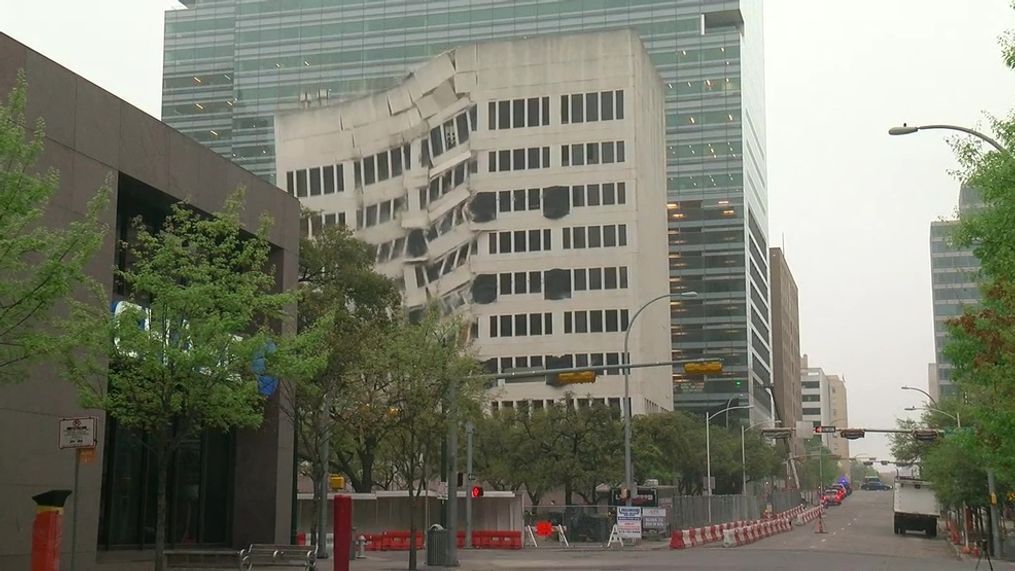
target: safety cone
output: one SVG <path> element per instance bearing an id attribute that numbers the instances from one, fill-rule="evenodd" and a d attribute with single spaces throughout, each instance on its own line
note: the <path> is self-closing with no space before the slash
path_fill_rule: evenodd
<path id="1" fill-rule="evenodd" d="M 827 533 L 823 524 L 823 518 L 821 513 L 819 510 L 818 515 L 818 523 L 814 533 L 823 534 Z"/>

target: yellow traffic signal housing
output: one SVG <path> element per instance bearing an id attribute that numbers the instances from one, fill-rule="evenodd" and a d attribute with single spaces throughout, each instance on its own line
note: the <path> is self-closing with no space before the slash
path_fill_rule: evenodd
<path id="1" fill-rule="evenodd" d="M 345 479 L 343 475 L 330 475 L 329 480 L 330 487 L 332 491 L 345 489 Z"/>
<path id="2" fill-rule="evenodd" d="M 722 361 L 702 361 L 700 362 L 689 362 L 683 364 L 683 370 L 685 374 L 694 375 L 702 375 L 719 373 L 723 371 Z"/>
<path id="3" fill-rule="evenodd" d="M 554 386 L 560 386 L 574 384 L 582 384 L 593 383 L 596 381 L 597 375 L 595 371 L 590 370 L 586 371 L 562 372 L 551 376 L 548 383 Z"/>

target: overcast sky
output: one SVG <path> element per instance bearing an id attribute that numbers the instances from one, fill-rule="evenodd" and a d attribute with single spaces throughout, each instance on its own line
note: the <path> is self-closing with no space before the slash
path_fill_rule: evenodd
<path id="1" fill-rule="evenodd" d="M 767 0 L 765 13 L 770 244 L 783 245 L 800 291 L 801 346 L 813 365 L 845 377 L 849 393 L 849 413 L 852 426 L 891 427 L 904 408 L 922 402 L 921 394 L 899 390 L 904 383 L 927 388 L 927 364 L 934 359 L 928 239 L 930 221 L 953 214 L 959 183 L 947 172 L 956 164 L 941 132 L 919 133 L 905 137 L 888 137 L 887 128 L 903 122 L 983 125 L 984 112 L 1003 114 L 1015 104 L 1015 74 L 1002 66 L 996 38 L 1007 28 L 1015 28 L 1015 13 L 1005 0 L 866 0 Z M 163 11 L 178 4 L 172 0 L 100 0 L 92 2 L 0 0 L 1 30 L 155 116 L 160 115 Z M 887 440 L 880 435 L 853 442 L 851 452 L 887 456 Z"/>

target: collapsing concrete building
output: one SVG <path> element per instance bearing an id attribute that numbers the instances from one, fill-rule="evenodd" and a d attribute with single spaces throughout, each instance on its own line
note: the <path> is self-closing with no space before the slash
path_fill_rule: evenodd
<path id="1" fill-rule="evenodd" d="M 663 97 L 662 85 L 636 33 L 628 30 L 487 43 L 460 47 L 432 59 L 392 89 L 361 99 L 276 117 L 277 170 L 281 185 L 314 212 L 300 230 L 310 236 L 328 226 L 343 223 L 376 248 L 377 270 L 401 283 L 410 311 L 435 300 L 447 311 L 462 312 L 471 322 L 475 349 L 493 372 L 574 366 L 613 365 L 593 384 L 560 388 L 535 377 L 499 381 L 491 394 L 491 408 L 543 407 L 571 392 L 580 405 L 596 401 L 619 408 L 623 394 L 622 371 L 624 334 L 631 324 L 631 363 L 670 361 L 671 338 L 667 300 L 630 323 L 641 306 L 669 292 Z M 635 414 L 672 409 L 671 369 L 662 367 L 631 370 L 631 407 Z"/>

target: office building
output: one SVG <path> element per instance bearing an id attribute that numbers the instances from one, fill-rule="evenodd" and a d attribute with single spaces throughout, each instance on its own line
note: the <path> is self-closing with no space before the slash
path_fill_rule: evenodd
<path id="1" fill-rule="evenodd" d="M 847 394 L 844 379 L 838 375 L 828 374 L 820 367 L 811 367 L 806 354 L 802 357 L 801 380 L 802 419 L 814 426 L 833 426 L 840 429 L 849 427 Z M 823 445 L 831 450 L 832 453 L 846 460 L 849 456 L 849 441 L 840 437 L 837 432 L 820 435 Z"/>
<path id="2" fill-rule="evenodd" d="M 769 255 L 771 284 L 773 380 L 774 402 L 778 418 L 784 427 L 796 427 L 797 423 L 802 420 L 802 394 L 800 373 L 801 367 L 798 292 L 797 286 L 782 248 L 770 248 Z M 790 439 L 794 455 L 803 454 L 803 449 L 800 439 Z"/>
<path id="3" fill-rule="evenodd" d="M 621 363 L 624 334 L 637 308 L 667 292 L 663 87 L 637 35 L 628 30 L 465 45 L 436 57 L 414 71 L 403 83 L 374 95 L 332 106 L 291 113 L 276 117 L 278 169 L 288 189 L 315 213 L 303 228 L 309 235 L 332 223 L 354 226 L 359 236 L 376 247 L 378 270 L 402 283 L 410 312 L 433 300 L 473 321 L 474 348 L 493 372 Z M 619 407 L 624 392 L 619 369 L 610 369 L 593 385 L 555 387 L 540 378 L 502 382 L 492 396 L 494 408 L 522 405 L 539 408 L 570 391 Z M 667 311 L 644 311 L 633 324 L 631 358 L 636 363 L 666 361 L 669 354 Z M 632 371 L 632 410 L 637 413 L 672 409 L 671 380 L 666 367 Z"/>
<path id="4" fill-rule="evenodd" d="M 27 119 L 31 125 L 41 116 L 47 126 L 38 170 L 59 169 L 61 182 L 47 209 L 42 223 L 62 227 L 83 216 L 88 200 L 106 183 L 114 194 L 102 221 L 110 228 L 100 249 L 85 270 L 115 303 L 123 292 L 115 283 L 112 268 L 124 259 L 122 241 L 132 240 L 131 222 L 136 216 L 155 226 L 171 204 L 186 198 L 199 212 L 219 211 L 228 193 L 240 185 L 246 188 L 245 224 L 253 230 L 264 213 L 276 221 L 269 235 L 280 288 L 295 285 L 298 242 L 299 201 L 84 79 L 0 33 L 0 91 L 5 98 L 23 69 L 28 81 Z M 80 571 L 150 569 L 154 532 L 155 480 L 151 456 L 138 438 L 99 411 L 82 409 L 76 389 L 62 377 L 62 367 L 57 362 L 40 362 L 22 383 L 0 386 L 0 431 L 4 435 L 0 474 L 0 569 L 29 569 L 35 507 L 32 496 L 52 489 L 73 490 L 75 451 L 57 448 L 60 418 L 97 416 L 98 434 L 94 457 L 81 465 L 76 505 L 69 501 L 64 518 L 61 560 L 67 569 L 71 551 L 70 521 L 77 519 L 75 566 Z M 180 450 L 171 462 L 168 497 L 169 543 L 239 548 L 254 543 L 289 543 L 293 468 L 293 430 L 273 394 L 266 403 L 266 417 L 260 429 L 199 435 Z"/>
<path id="5" fill-rule="evenodd" d="M 955 395 L 956 388 L 951 379 L 952 366 L 943 354 L 949 338 L 947 322 L 962 314 L 964 306 L 978 304 L 981 298 L 978 282 L 980 265 L 971 248 L 958 246 L 953 243 L 952 236 L 957 225 L 958 220 L 932 221 L 930 228 L 930 243 L 936 372 L 932 378 L 932 387 L 941 396 Z M 960 188 L 958 210 L 960 216 L 973 212 L 983 204 L 975 190 L 963 184 Z"/>
<path id="6" fill-rule="evenodd" d="M 829 386 L 828 393 L 830 400 L 830 409 L 831 421 L 834 426 L 841 428 L 849 427 L 847 390 L 844 378 L 838 375 L 828 374 L 827 381 Z M 848 462 L 849 454 L 849 440 L 835 434 L 829 439 L 831 452 L 840 458 L 840 462 Z"/>
<path id="7" fill-rule="evenodd" d="M 666 182 L 669 206 L 670 285 L 673 292 L 696 291 L 700 297 L 673 304 L 672 354 L 674 358 L 718 357 L 725 360 L 725 372 L 704 379 L 673 370 L 674 397 L 679 407 L 694 411 L 717 410 L 730 403 L 753 404 L 754 421 L 771 417 L 771 369 L 762 16 L 761 0 L 731 0 L 608 2 L 486 0 L 424 1 L 321 0 L 296 2 L 252 0 L 184 1 L 187 8 L 166 13 L 163 115 L 166 121 L 254 172 L 275 182 L 274 116 L 278 112 L 345 101 L 399 85 L 413 67 L 455 47 L 478 42 L 622 28 L 633 28 L 641 37 L 665 87 Z"/>

